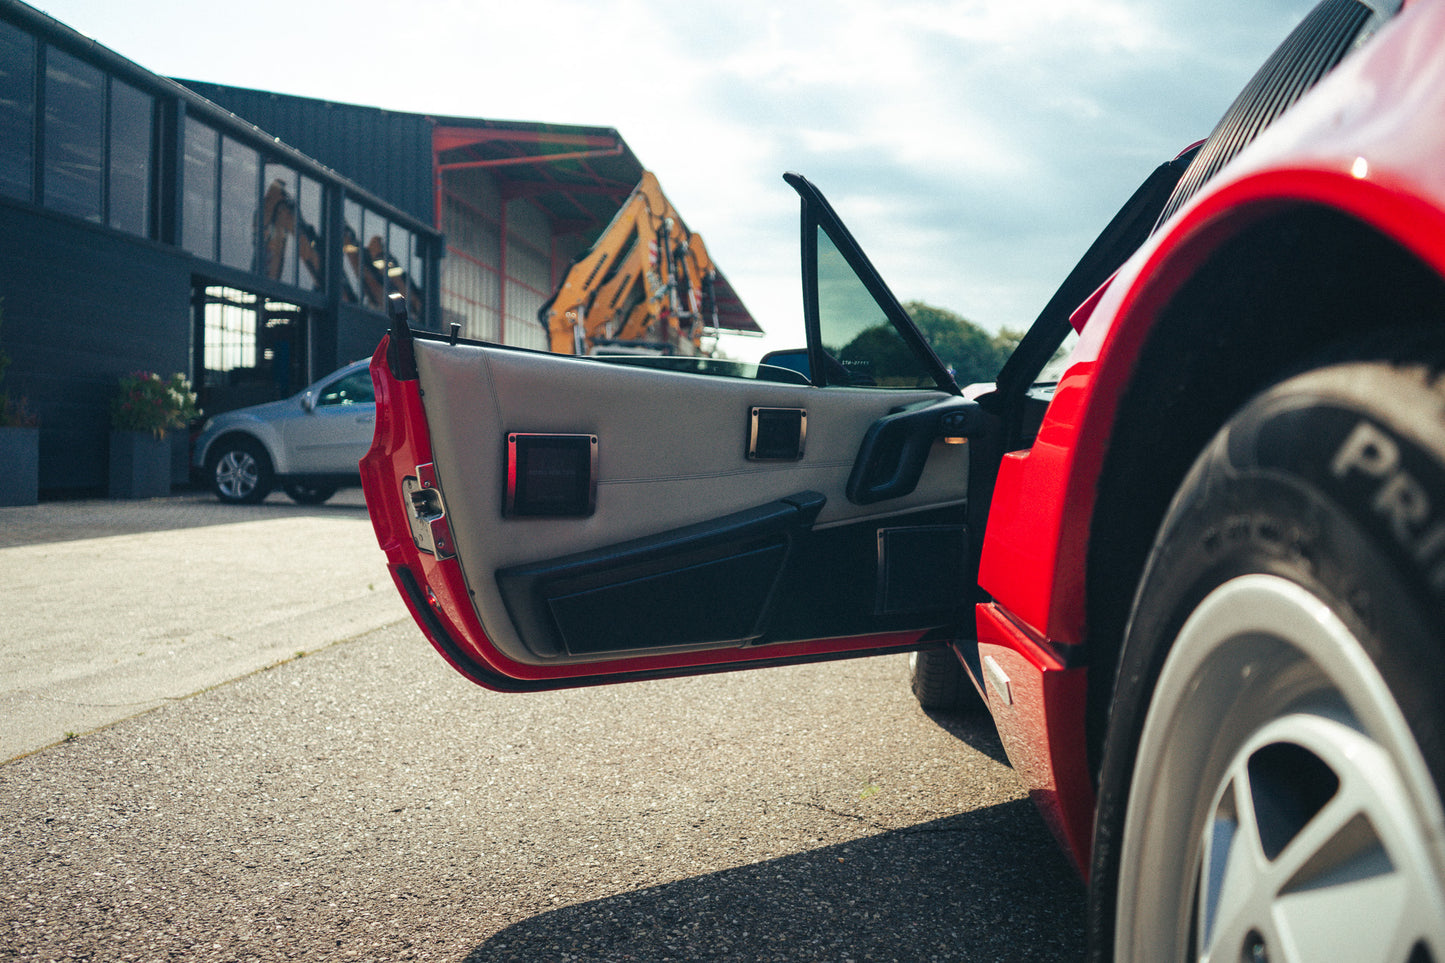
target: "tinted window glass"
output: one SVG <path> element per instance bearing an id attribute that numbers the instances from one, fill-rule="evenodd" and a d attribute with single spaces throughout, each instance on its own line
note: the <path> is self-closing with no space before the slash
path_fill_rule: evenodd
<path id="1" fill-rule="evenodd" d="M 46 57 L 44 199 L 46 207 L 98 222 L 101 218 L 101 173 L 103 166 L 104 108 L 104 76 L 101 71 L 52 47 Z"/>
<path id="2" fill-rule="evenodd" d="M 832 361 L 826 365 L 826 383 L 859 387 L 900 388 L 935 387 L 936 383 L 928 370 L 898 333 L 891 321 L 848 263 L 827 232 L 820 227 L 817 232 L 817 262 L 819 319 L 823 348 Z"/>
<path id="3" fill-rule="evenodd" d="M 297 271 L 298 185 L 298 173 L 283 164 L 267 163 L 264 170 L 264 191 L 262 203 L 263 237 L 263 267 L 266 276 L 290 284 L 296 284 Z"/>
<path id="4" fill-rule="evenodd" d="M 359 302 L 361 297 L 361 277 L 363 254 L 362 249 L 362 208 L 356 201 L 346 200 L 343 206 L 344 231 L 343 250 L 344 282 L 342 286 L 343 300 L 354 303 Z"/>
<path id="5" fill-rule="evenodd" d="M 215 260 L 216 212 L 216 197 L 219 145 L 218 134 L 214 129 L 187 117 L 185 125 L 184 164 L 184 197 L 182 246 L 193 254 L 211 260 Z"/>
<path id="6" fill-rule="evenodd" d="M 411 265 L 409 275 L 409 287 L 408 298 L 411 310 L 418 318 L 425 317 L 426 264 L 422 239 L 416 235 L 411 236 Z"/>
<path id="7" fill-rule="evenodd" d="M 323 390 L 316 403 L 320 406 L 374 403 L 374 388 L 369 371 L 362 369 L 333 382 Z"/>
<path id="8" fill-rule="evenodd" d="M 111 80 L 111 97 L 109 179 L 109 222 L 112 227 L 142 236 L 148 236 L 151 204 L 153 119 L 153 98 L 119 81 Z"/>
<path id="9" fill-rule="evenodd" d="M 26 200 L 32 200 L 34 139 L 36 47 L 34 38 L 10 24 L 0 22 L 0 127 L 5 133 L 0 139 L 0 194 Z"/>
<path id="10" fill-rule="evenodd" d="M 299 213 L 297 229 L 298 258 L 301 265 L 297 282 L 304 290 L 323 290 L 325 278 L 323 253 L 325 249 L 323 233 L 323 189 L 320 183 L 303 175 L 300 179 L 299 192 Z"/>
<path id="11" fill-rule="evenodd" d="M 363 235 L 364 240 L 362 259 L 363 300 L 369 306 L 381 309 L 385 307 L 384 289 L 387 264 L 387 226 L 384 218 L 369 209 L 363 209 Z"/>
<path id="12" fill-rule="evenodd" d="M 220 245 L 220 261 L 228 266 L 244 270 L 255 270 L 259 206 L 259 185 L 260 161 L 256 151 L 227 137 L 222 137 Z"/>

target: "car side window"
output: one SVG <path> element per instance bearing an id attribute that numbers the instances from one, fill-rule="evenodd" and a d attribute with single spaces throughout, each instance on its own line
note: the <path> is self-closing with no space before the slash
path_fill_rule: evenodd
<path id="1" fill-rule="evenodd" d="M 331 382 L 321 393 L 317 401 L 317 407 L 327 406 L 374 403 L 374 387 L 368 370 L 363 369 Z"/>
<path id="2" fill-rule="evenodd" d="M 791 172 L 783 176 L 801 198 L 801 261 L 803 288 L 804 325 L 808 340 L 806 373 L 814 386 L 840 386 L 882 389 L 937 389 L 953 394 L 961 393 L 953 376 L 928 343 L 821 192 L 804 177 Z"/>
<path id="3" fill-rule="evenodd" d="M 898 329 L 860 278 L 826 230 L 820 225 L 817 230 L 817 268 L 819 327 L 825 359 L 827 363 L 826 382 L 831 385 L 886 388 L 932 388 L 937 386 L 934 376 L 900 335 Z"/>

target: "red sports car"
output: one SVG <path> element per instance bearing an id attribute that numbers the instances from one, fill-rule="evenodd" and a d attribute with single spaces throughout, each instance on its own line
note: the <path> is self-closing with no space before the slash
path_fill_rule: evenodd
<path id="1" fill-rule="evenodd" d="M 371 363 L 379 408 L 374 445 L 361 464 L 367 501 L 396 583 L 428 639 L 457 670 L 489 689 L 523 692 L 914 650 L 914 691 L 930 707 L 982 699 L 1046 819 L 1091 885 L 1091 953 L 1116 960 L 1445 961 L 1445 104 L 1445 0 L 1324 0 L 1263 67 L 1207 140 L 1157 168 L 1101 234 L 985 392 L 960 389 L 817 189 L 799 176 L 806 347 L 751 365 L 704 359 L 606 359 L 557 356 L 410 331 L 401 313 Z M 1063 345 L 1068 355 L 1055 380 L 1042 374 Z"/>

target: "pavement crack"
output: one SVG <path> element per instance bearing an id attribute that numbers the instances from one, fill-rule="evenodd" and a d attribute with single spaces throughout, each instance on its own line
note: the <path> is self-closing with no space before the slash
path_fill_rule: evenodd
<path id="1" fill-rule="evenodd" d="M 854 821 L 882 831 L 892 831 L 894 827 L 889 826 L 860 814 L 841 811 L 819 803 L 811 802 L 804 802 L 799 804 L 836 817 Z"/>
<path id="2" fill-rule="evenodd" d="M 182 700 L 187 696 L 158 695 L 148 699 L 139 701 L 99 703 L 91 702 L 81 702 L 56 698 L 32 691 L 18 690 L 36 699 L 60 705 L 88 708 L 118 708 L 153 705 L 163 702 L 173 702 Z"/>

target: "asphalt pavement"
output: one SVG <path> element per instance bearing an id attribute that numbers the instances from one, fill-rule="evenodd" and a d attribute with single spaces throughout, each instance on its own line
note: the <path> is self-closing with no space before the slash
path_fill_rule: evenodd
<path id="1" fill-rule="evenodd" d="M 1083 891 L 1006 762 L 987 718 L 923 714 L 907 691 L 903 656 L 524 696 L 486 693 L 451 671 L 404 615 L 355 492 L 307 509 L 278 497 L 238 510 L 196 493 L 146 503 L 66 502 L 0 511 L 0 676 L 5 764 L 0 764 L 0 959 L 33 960 L 781 960 L 1069 960 L 1081 957 Z"/>

